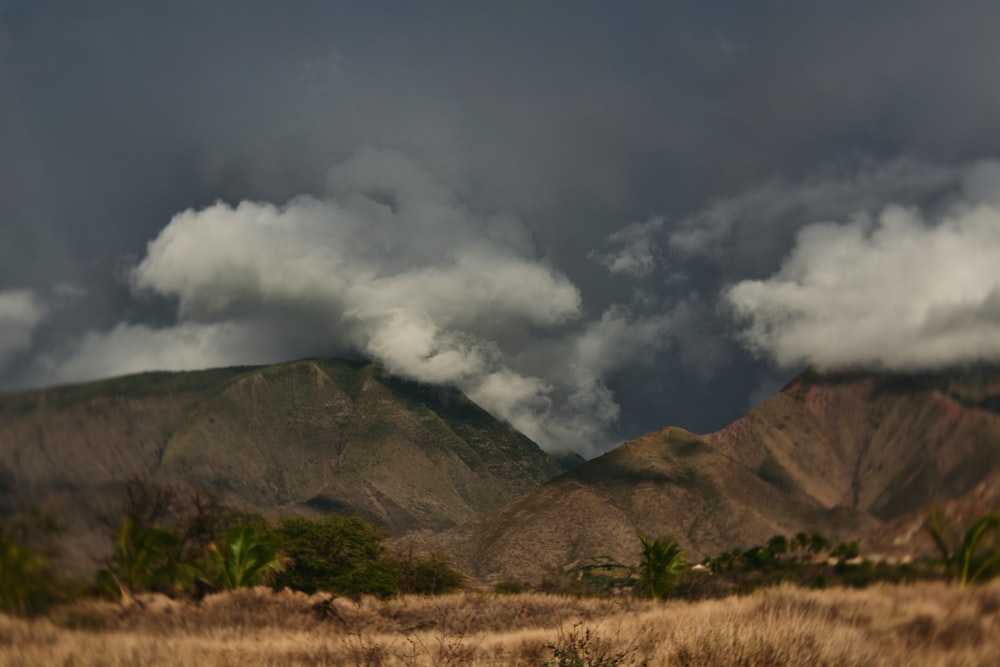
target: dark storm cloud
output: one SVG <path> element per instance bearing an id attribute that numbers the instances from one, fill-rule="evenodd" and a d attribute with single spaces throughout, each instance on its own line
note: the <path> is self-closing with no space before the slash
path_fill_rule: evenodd
<path id="1" fill-rule="evenodd" d="M 847 225 L 862 213 L 877 221 L 887 206 L 918 207 L 930 235 L 961 202 L 973 163 L 1000 155 L 1000 84 L 991 64 L 1000 61 L 1000 7 L 991 2 L 789 3 L 432 3 L 162 3 L 16 2 L 0 21 L 0 387 L 27 386 L 149 367 L 191 367 L 316 354 L 368 353 L 406 374 L 454 381 L 546 443 L 594 452 L 615 439 L 673 422 L 704 431 L 736 417 L 776 372 L 743 351 L 742 342 L 783 363 L 815 361 L 815 354 L 785 352 L 784 334 L 764 340 L 752 328 L 775 315 L 775 295 L 799 258 L 829 259 L 809 241 L 817 223 Z M 458 318 L 449 303 L 475 303 L 487 271 L 539 282 L 493 295 Z M 935 300 L 934 332 L 995 311 L 995 299 L 981 294 L 982 312 Z M 343 244 L 378 240 L 382 249 L 345 254 Z M 414 210 L 427 205 L 447 212 L 437 226 Z M 768 289 L 753 302 L 739 286 L 753 279 Z"/>

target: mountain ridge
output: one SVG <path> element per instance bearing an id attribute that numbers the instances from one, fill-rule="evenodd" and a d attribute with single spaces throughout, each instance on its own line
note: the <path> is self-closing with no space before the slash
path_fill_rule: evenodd
<path id="1" fill-rule="evenodd" d="M 39 503 L 58 496 L 60 506 L 97 516 L 116 504 L 127 481 L 140 476 L 154 483 L 205 491 L 232 505 L 263 513 L 339 511 L 358 515 L 396 534 L 418 529 L 437 530 L 462 523 L 499 507 L 563 470 L 557 462 L 509 425 L 498 421 L 454 388 L 427 386 L 388 376 L 375 365 L 333 360 L 302 360 L 283 364 L 167 374 L 149 373 L 51 389 L 0 395 L 0 482 L 5 480 L 22 503 Z"/>
<path id="2" fill-rule="evenodd" d="M 827 376 L 808 370 L 742 417 L 719 431 L 699 436 L 673 426 L 640 436 L 546 483 L 496 512 L 427 540 L 428 545 L 455 553 L 476 575 L 492 581 L 513 580 L 536 584 L 547 578 L 564 576 L 579 564 L 607 558 L 624 563 L 638 563 L 639 534 L 673 536 L 695 561 L 735 547 L 748 548 L 775 535 L 818 532 L 835 541 L 860 539 L 873 548 L 904 554 L 929 546 L 914 535 L 931 503 L 951 502 L 969 514 L 995 509 L 1000 493 L 989 480 L 1000 481 L 1000 414 L 992 409 L 1000 395 L 1000 372 L 991 367 L 946 373 L 904 376 L 852 372 Z"/>
<path id="3" fill-rule="evenodd" d="M 808 370 L 726 428 L 699 436 L 674 425 L 647 433 L 587 462 L 566 456 L 570 471 L 508 425 L 500 423 L 454 388 L 423 385 L 387 376 L 372 364 L 331 360 L 303 360 L 282 364 L 178 373 L 152 373 L 0 396 L 0 477 L 28 500 L 57 496 L 59 506 L 79 514 L 110 500 L 132 476 L 147 475 L 155 482 L 191 486 L 262 512 L 355 513 L 388 529 L 402 544 L 442 551 L 475 576 L 492 582 L 507 579 L 536 583 L 598 558 L 635 563 L 640 547 L 637 535 L 673 535 L 694 560 L 763 542 L 772 535 L 819 532 L 834 540 L 857 539 L 884 552 L 905 553 L 928 546 L 916 533 L 930 503 L 946 503 L 967 517 L 1000 503 L 1000 368 L 984 366 L 946 372 L 902 375 L 844 372 L 823 374 Z"/>

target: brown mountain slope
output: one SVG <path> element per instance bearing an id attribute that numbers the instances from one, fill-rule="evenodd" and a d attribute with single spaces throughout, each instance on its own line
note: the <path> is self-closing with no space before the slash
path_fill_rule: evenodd
<path id="1" fill-rule="evenodd" d="M 535 583 L 601 557 L 624 563 L 637 563 L 640 550 L 639 534 L 674 536 L 693 559 L 700 559 L 736 545 L 749 545 L 778 533 L 794 533 L 822 522 L 838 535 L 844 533 L 844 526 L 865 526 L 871 519 L 850 510 L 826 510 L 810 498 L 798 496 L 769 482 L 683 429 L 669 428 L 640 437 L 549 482 L 498 511 L 468 525 L 426 540 L 428 544 L 451 553 L 460 564 L 485 580 L 513 580 Z"/>
<path id="2" fill-rule="evenodd" d="M 216 395 L 200 403 L 172 435 L 163 452 L 160 474 L 237 496 L 263 508 L 306 503 L 318 509 L 357 512 L 397 533 L 414 528 L 439 528 L 464 522 L 498 507 L 560 472 L 561 468 L 528 439 L 497 421 L 455 390 L 424 388 L 384 377 L 372 366 L 356 369 L 343 364 L 309 362 L 261 369 L 241 376 Z"/>
<path id="3" fill-rule="evenodd" d="M 136 475 L 152 472 L 157 468 L 166 443 L 197 403 L 223 384 L 247 369 L 235 368 L 191 373 L 150 373 L 40 391 L 0 395 L 0 477 L 25 502 L 39 502 L 56 490 L 69 490 L 123 482 Z"/>
<path id="4" fill-rule="evenodd" d="M 968 514 L 995 509 L 996 489 L 986 482 L 1000 472 L 1000 374 L 991 368 L 926 376 L 820 375 L 808 372 L 723 431 L 699 437 L 673 427 L 638 438 L 551 481 L 499 511 L 427 542 L 454 553 L 461 563 L 480 576 L 492 580 L 511 579 L 535 582 L 600 556 L 635 564 L 640 550 L 638 534 L 674 536 L 695 560 L 732 548 L 764 543 L 771 535 L 817 531 L 834 540 L 861 539 L 878 548 L 905 552 L 917 545 L 910 530 L 921 522 L 929 503 L 961 498 Z"/>
<path id="5" fill-rule="evenodd" d="M 0 395 L 0 477 L 22 503 L 50 501 L 79 513 L 117 497 L 127 480 L 139 474 L 160 481 L 210 490 L 234 503 L 263 511 L 302 507 L 358 513 L 398 533 L 414 528 L 439 528 L 454 525 L 495 509 L 562 471 L 559 465 L 527 438 L 493 418 L 454 389 L 424 387 L 384 376 L 375 366 L 333 361 L 303 361 L 260 368 L 241 368 L 185 373 L 150 373 L 42 391 Z"/>
<path id="6" fill-rule="evenodd" d="M 766 478 L 813 499 L 825 507 L 846 506 L 865 511 L 884 521 L 917 510 L 931 500 L 953 498 L 964 494 L 993 470 L 1000 470 L 1000 414 L 994 409 L 1000 396 L 1000 373 L 987 368 L 938 375 L 880 376 L 854 374 L 823 376 L 808 372 L 746 415 L 721 431 L 706 436 L 707 442 Z"/>

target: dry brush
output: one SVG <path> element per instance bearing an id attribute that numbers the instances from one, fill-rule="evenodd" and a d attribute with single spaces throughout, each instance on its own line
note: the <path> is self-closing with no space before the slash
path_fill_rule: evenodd
<path id="1" fill-rule="evenodd" d="M 690 603 L 642 601 L 634 598 L 592 599 L 536 594 L 506 595 L 466 592 L 433 598 L 408 596 L 382 601 L 367 597 L 359 601 L 258 588 L 217 594 L 197 603 L 145 595 L 129 606 L 91 600 L 57 609 L 49 617 L 31 620 L 0 616 L 0 663 L 8 665 L 401 665 L 785 665 L 992 665 L 1000 651 L 1000 584 L 969 589 L 934 582 L 915 585 L 815 591 L 784 586 L 744 596 Z"/>

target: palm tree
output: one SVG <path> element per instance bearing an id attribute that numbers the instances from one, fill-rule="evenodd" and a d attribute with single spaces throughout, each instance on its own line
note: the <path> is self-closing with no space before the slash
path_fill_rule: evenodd
<path id="1" fill-rule="evenodd" d="M 774 556 L 776 560 L 780 560 L 783 555 L 787 553 L 788 549 L 788 541 L 786 537 L 782 535 L 775 535 L 767 542 L 767 547 Z"/>
<path id="2" fill-rule="evenodd" d="M 213 544 L 209 551 L 210 561 L 213 567 L 214 583 L 227 589 L 258 585 L 266 582 L 270 577 L 284 569 L 289 560 L 277 554 L 277 547 L 268 539 L 258 535 L 252 526 L 244 526 L 231 530 L 222 548 Z"/>
<path id="3" fill-rule="evenodd" d="M 110 581 L 124 601 L 131 598 L 132 594 L 171 585 L 174 581 L 178 564 L 170 558 L 170 552 L 179 546 L 181 540 L 170 531 L 155 525 L 144 525 L 135 515 L 129 514 L 123 520 L 115 533 L 113 561 L 101 571 L 101 576 Z"/>
<path id="4" fill-rule="evenodd" d="M 1000 513 L 994 512 L 986 515 L 973 522 L 959 543 L 953 536 L 955 532 L 940 507 L 935 505 L 924 525 L 930 534 L 941 555 L 944 565 L 961 586 L 982 582 L 1000 575 Z M 986 538 L 993 533 L 993 544 L 989 545 Z"/>
<path id="5" fill-rule="evenodd" d="M 813 533 L 809 539 L 809 551 L 814 557 L 819 555 L 822 552 L 830 548 L 830 542 L 824 537 L 818 533 Z"/>
<path id="6" fill-rule="evenodd" d="M 791 542 L 791 548 L 796 554 L 801 559 L 800 552 L 808 550 L 810 542 L 809 537 L 805 532 L 800 532 L 796 534 Z"/>
<path id="7" fill-rule="evenodd" d="M 679 576 L 688 567 L 685 555 L 675 540 L 669 537 L 652 540 L 643 535 L 639 535 L 643 550 L 640 573 L 640 583 L 642 592 L 652 598 L 657 599 L 663 599 L 670 592 Z"/>
<path id="8" fill-rule="evenodd" d="M 973 523 L 967 531 L 958 552 L 959 582 L 963 585 L 987 580 L 1000 574 L 1000 513 L 992 513 L 984 516 Z M 987 546 L 986 541 L 987 535 L 992 532 L 994 536 L 993 547 Z M 986 553 L 979 553 L 982 547 L 986 547 Z"/>

